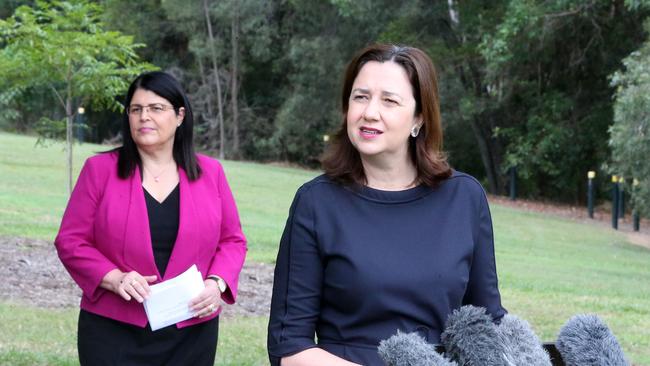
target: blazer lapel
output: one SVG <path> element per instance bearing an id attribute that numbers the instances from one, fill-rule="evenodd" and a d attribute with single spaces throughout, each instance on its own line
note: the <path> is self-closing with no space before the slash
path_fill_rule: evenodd
<path id="1" fill-rule="evenodd" d="M 124 238 L 124 247 L 123 258 L 129 270 L 136 270 L 142 275 L 150 275 L 155 274 L 159 282 L 162 278 L 158 270 L 154 260 L 148 215 L 140 173 L 139 169 L 136 169 L 131 179 L 130 186 L 129 202 L 127 206 L 127 215 L 126 228 Z"/>
<path id="2" fill-rule="evenodd" d="M 191 185 L 184 170 L 179 168 L 180 188 L 179 223 L 179 227 L 176 240 L 174 246 L 166 271 L 164 279 L 172 278 L 185 271 L 193 264 L 198 264 L 198 259 L 200 240 L 191 226 L 195 224 L 197 215 L 190 185 Z"/>

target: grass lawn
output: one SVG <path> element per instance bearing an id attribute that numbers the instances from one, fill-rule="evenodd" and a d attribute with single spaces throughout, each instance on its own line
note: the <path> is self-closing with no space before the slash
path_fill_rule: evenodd
<path id="1" fill-rule="evenodd" d="M 503 303 L 510 312 L 528 320 L 543 340 L 554 340 L 560 328 L 570 316 L 579 313 L 597 313 L 607 322 L 619 339 L 630 359 L 637 365 L 650 366 L 650 251 L 628 244 L 623 235 L 604 227 L 492 205 L 495 232 L 497 259 Z M 49 239 L 54 238 L 67 198 L 62 144 L 46 148 L 34 148 L 35 138 L 0 133 L 0 235 L 16 235 Z M 266 165 L 225 161 L 224 167 L 238 204 L 244 229 L 249 241 L 249 260 L 272 262 L 294 192 L 303 183 L 319 173 Z M 77 309 L 61 310 L 45 310 L 0 302 L 0 365 L 73 365 L 77 363 L 75 338 Z M 217 365 L 267 365 L 265 350 L 266 318 L 255 318 L 227 318 L 221 321 Z M 75 164 L 77 173 L 84 158 L 96 151 L 106 150 L 101 145 L 76 145 Z"/>
<path id="2" fill-rule="evenodd" d="M 66 184 L 67 180 L 63 144 L 57 144 L 44 148 L 34 146 L 36 139 L 32 137 L 22 136 L 0 132 L 0 234 L 26 236 L 52 240 L 55 236 L 68 198 Z M 275 260 L 279 236 L 283 228 L 294 193 L 300 185 L 319 173 L 297 169 L 250 163 L 224 161 L 223 165 L 238 206 L 244 231 L 249 243 L 248 260 L 271 262 Z M 87 157 L 99 151 L 104 151 L 110 149 L 105 146 L 87 144 L 76 144 L 73 149 L 74 153 L 75 178 Z"/>

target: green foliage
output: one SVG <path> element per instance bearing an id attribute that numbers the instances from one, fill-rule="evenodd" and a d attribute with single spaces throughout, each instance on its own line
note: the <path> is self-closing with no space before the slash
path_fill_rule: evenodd
<path id="1" fill-rule="evenodd" d="M 72 191 L 72 170 L 73 118 L 79 106 L 91 106 L 97 109 L 108 108 L 119 111 L 121 104 L 114 98 L 126 90 L 129 82 L 134 76 L 146 70 L 153 70 L 154 66 L 139 62 L 135 50 L 142 45 L 133 44 L 132 37 L 123 35 L 118 32 L 105 31 L 100 20 L 102 9 L 99 5 L 85 0 L 37 2 L 35 7 L 19 6 L 13 16 L 6 20 L 0 20 L 0 68 L 3 72 L 0 76 L 0 86 L 16 92 L 31 88 L 51 90 L 66 118 L 66 147 L 68 151 L 68 191 Z M 50 137 L 52 129 L 45 129 Z M 59 119 L 40 119 L 44 121 Z"/>
<path id="2" fill-rule="evenodd" d="M 284 160 L 315 166 L 324 147 L 323 134 L 330 134 L 341 122 L 339 95 L 343 69 L 354 51 L 372 42 L 390 42 L 423 48 L 433 59 L 438 71 L 445 143 L 453 166 L 480 178 L 493 193 L 506 192 L 508 168 L 518 165 L 520 195 L 574 201 L 585 200 L 585 171 L 598 169 L 610 154 L 608 129 L 613 119 L 613 89 L 607 77 L 621 67 L 621 60 L 646 39 L 642 23 L 650 12 L 650 2 L 643 0 L 608 1 L 552 0 L 474 0 L 429 2 L 422 0 L 399 2 L 383 0 L 271 1 L 257 0 L 207 1 L 216 47 L 219 75 L 214 75 L 202 1 L 160 0 L 102 0 L 97 25 L 131 35 L 143 57 L 177 76 L 189 92 L 196 116 L 197 142 L 206 149 L 214 148 L 220 133 L 214 124 L 218 117 L 216 92 L 209 87 L 216 77 L 221 81 L 225 135 L 225 155 L 257 161 Z M 38 85 L 7 82 L 0 97 L 0 127 L 21 131 L 33 130 L 41 116 L 58 121 L 68 113 L 45 97 L 53 85 L 61 96 L 66 91 L 62 84 L 46 78 Z M 232 26 L 234 19 L 239 19 L 238 85 L 239 153 L 229 155 L 234 133 L 231 102 L 233 73 Z M 92 112 L 91 125 L 99 141 L 115 133 L 116 114 Z M 69 44 L 85 44 L 74 37 L 48 50 L 46 58 L 73 55 L 68 60 L 83 60 Z M 31 75 L 33 69 L 4 64 L 0 56 L 1 80 L 20 71 Z M 11 0 L 0 5 L 0 12 L 7 13 L 23 2 Z M 89 92 L 75 93 L 72 110 Z M 83 26 L 84 22 L 70 15 L 71 22 Z M 2 53 L 13 52 L 2 43 Z M 53 2 L 48 8 L 64 10 Z M 56 70 L 48 69 L 47 73 L 56 76 Z M 104 99 L 115 106 L 115 99 Z"/>
<path id="3" fill-rule="evenodd" d="M 143 45 L 133 44 L 132 37 L 123 35 L 118 32 L 105 31 L 99 19 L 102 9 L 99 5 L 85 1 L 80 0 L 71 2 L 59 1 L 47 2 L 38 0 L 37 7 L 20 6 L 15 12 L 13 16 L 6 20 L 0 20 L 0 41 L 4 46 L 0 53 L 0 63 L 3 67 L 2 84 L 20 88 L 35 87 L 52 89 L 63 108 L 68 97 L 78 100 L 77 105 L 91 103 L 96 107 L 120 108 L 120 104 L 114 98 L 125 90 L 131 78 L 143 71 L 153 69 L 151 65 L 139 63 L 135 50 Z"/>
<path id="4" fill-rule="evenodd" d="M 644 12 L 632 12 L 621 4 L 614 6 L 610 2 L 600 1 L 588 3 L 576 0 L 536 1 L 510 1 L 505 14 L 493 33 L 486 34 L 480 46 L 481 54 L 486 62 L 485 80 L 489 89 L 492 113 L 498 120 L 492 131 L 503 145 L 503 172 L 514 166 L 518 166 L 519 184 L 527 195 L 559 198 L 565 200 L 580 200 L 584 195 L 584 176 L 588 170 L 594 170 L 606 160 L 609 153 L 607 144 L 603 143 L 607 138 L 607 129 L 613 117 L 611 98 L 612 92 L 608 84 L 608 75 L 615 70 L 622 58 L 638 45 Z"/>
<path id="5" fill-rule="evenodd" d="M 612 149 L 611 163 L 609 169 L 612 174 L 617 174 L 626 178 L 626 190 L 631 193 L 634 205 L 640 212 L 646 216 L 650 215 L 650 158 L 650 105 L 650 41 L 646 41 L 640 49 L 632 53 L 623 61 L 625 69 L 612 74 L 612 85 L 616 87 L 616 101 L 614 107 L 614 124 L 609 128 L 610 136 L 609 143 Z M 638 185 L 633 185 L 634 179 L 638 181 Z M 650 22 L 646 25 L 650 29 Z"/>

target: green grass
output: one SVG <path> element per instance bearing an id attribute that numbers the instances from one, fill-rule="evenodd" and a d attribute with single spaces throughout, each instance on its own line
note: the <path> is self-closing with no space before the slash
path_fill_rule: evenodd
<path id="1" fill-rule="evenodd" d="M 0 324 L 0 366 L 67 365 L 78 365 L 76 345 L 76 325 L 79 309 L 47 310 L 6 303 L 0 303 L 0 318 L 4 320 Z M 263 365 L 268 364 L 265 348 L 266 342 L 265 332 L 267 322 L 266 318 L 258 317 L 224 317 L 220 322 L 219 342 L 216 365 L 230 366 L 251 365 Z"/>
<path id="2" fill-rule="evenodd" d="M 612 328 L 629 357 L 638 365 L 650 365 L 650 250 L 626 243 L 624 235 L 602 226 L 577 223 L 569 220 L 521 211 L 494 205 L 492 209 L 494 218 L 495 238 L 497 245 L 497 262 L 503 303 L 511 313 L 516 314 L 529 321 L 543 340 L 554 340 L 561 326 L 573 315 L 580 313 L 597 313 Z"/>
<path id="3" fill-rule="evenodd" d="M 34 146 L 36 138 L 4 133 L 0 132 L 0 234 L 25 236 L 53 240 L 56 234 L 67 200 L 65 157 L 62 144 L 57 144 L 44 148 Z M 224 161 L 223 165 L 238 206 L 244 231 L 249 243 L 248 260 L 270 262 L 275 260 L 279 238 L 287 216 L 292 197 L 299 186 L 318 173 L 292 168 L 287 168 L 243 162 Z M 105 146 L 87 144 L 78 144 L 73 147 L 74 155 L 75 178 L 86 158 L 99 151 L 104 151 L 110 149 Z"/>
<path id="4" fill-rule="evenodd" d="M 504 306 L 511 312 L 528 320 L 543 340 L 554 340 L 561 326 L 573 315 L 579 313 L 597 313 L 609 324 L 634 364 L 650 366 L 650 250 L 628 244 L 623 234 L 604 227 L 492 205 L 498 270 Z M 17 235 L 50 239 L 55 235 L 66 200 L 64 158 L 61 144 L 48 148 L 33 148 L 35 138 L 0 133 L 0 235 Z M 244 229 L 249 241 L 249 260 L 272 262 L 292 198 L 297 187 L 318 173 L 295 169 L 248 163 L 225 161 L 224 167 L 238 204 Z M 48 310 L 0 303 L 0 365 L 61 365 L 76 364 L 76 310 Z M 222 320 L 217 365 L 267 365 L 265 349 L 266 317 L 254 318 L 230 318 Z M 78 168 L 85 157 L 105 148 L 97 145 L 77 145 L 75 159 Z"/>

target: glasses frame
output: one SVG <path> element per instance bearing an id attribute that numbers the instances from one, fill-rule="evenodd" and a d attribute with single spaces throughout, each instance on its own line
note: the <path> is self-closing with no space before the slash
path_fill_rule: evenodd
<path id="1" fill-rule="evenodd" d="M 141 115 L 146 109 L 148 114 L 151 114 L 154 107 L 162 107 L 162 110 L 159 112 L 153 112 L 153 114 L 160 113 L 169 110 L 175 110 L 175 108 L 171 105 L 159 103 L 151 103 L 153 104 L 143 105 L 133 104 L 127 107 L 126 110 L 127 115 L 132 116 L 137 116 Z M 142 109 L 137 113 L 132 111 L 133 106 Z"/>

